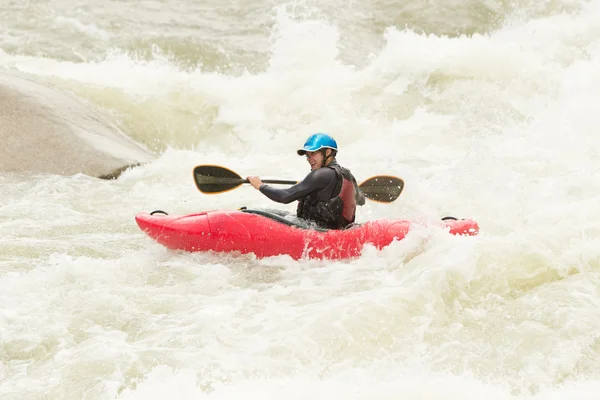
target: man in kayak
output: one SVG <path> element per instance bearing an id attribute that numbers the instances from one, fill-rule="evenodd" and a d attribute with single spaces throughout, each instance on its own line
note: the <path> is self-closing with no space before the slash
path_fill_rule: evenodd
<path id="1" fill-rule="evenodd" d="M 302 148 L 297 151 L 298 155 L 306 155 L 312 171 L 301 181 L 290 188 L 280 189 L 264 184 L 258 176 L 247 176 L 253 187 L 261 192 L 273 201 L 286 204 L 298 200 L 297 217 L 312 221 L 321 227 L 332 229 L 343 229 L 355 221 L 356 205 L 365 205 L 365 198 L 357 184 L 356 180 L 349 170 L 340 166 L 335 159 L 337 152 L 337 144 L 332 136 L 322 133 L 316 133 L 309 137 Z"/>

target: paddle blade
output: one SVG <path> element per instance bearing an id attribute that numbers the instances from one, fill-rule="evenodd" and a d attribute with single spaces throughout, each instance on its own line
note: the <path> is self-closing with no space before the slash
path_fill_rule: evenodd
<path id="1" fill-rule="evenodd" d="M 383 175 L 379 175 L 368 179 L 363 182 L 359 186 L 365 197 L 371 200 L 384 203 L 390 203 L 396 200 L 400 195 L 404 187 L 404 181 L 400 178 L 393 176 Z"/>
<path id="2" fill-rule="evenodd" d="M 220 193 L 235 189 L 247 181 L 243 179 L 235 172 L 223 167 L 214 165 L 199 165 L 194 168 L 193 173 L 194 180 L 197 187 L 202 193 L 211 194 Z"/>

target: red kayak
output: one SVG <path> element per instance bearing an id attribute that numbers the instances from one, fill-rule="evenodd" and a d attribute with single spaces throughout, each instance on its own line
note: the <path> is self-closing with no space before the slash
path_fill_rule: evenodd
<path id="1" fill-rule="evenodd" d="M 403 239 L 410 230 L 411 222 L 404 220 L 377 220 L 354 225 L 344 230 L 329 230 L 311 227 L 291 221 L 275 213 L 258 210 L 241 209 L 233 211 L 209 211 L 186 215 L 168 215 L 160 210 L 150 213 L 139 213 L 135 218 L 138 225 L 148 236 L 169 249 L 197 252 L 211 251 L 218 252 L 226 252 L 253 253 L 259 258 L 281 255 L 288 255 L 294 259 L 308 258 L 323 259 L 342 259 L 360 256 L 363 246 L 368 243 L 378 249 L 382 249 L 394 241 Z M 475 221 L 467 219 L 441 221 L 441 226 L 447 228 L 450 234 L 475 236 L 480 229 Z"/>

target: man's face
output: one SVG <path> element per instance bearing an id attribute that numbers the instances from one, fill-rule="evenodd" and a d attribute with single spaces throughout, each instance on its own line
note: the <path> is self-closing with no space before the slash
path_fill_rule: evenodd
<path id="1" fill-rule="evenodd" d="M 311 167 L 311 170 L 315 170 L 322 167 L 323 165 L 324 157 L 322 152 L 320 151 L 316 151 L 314 152 L 306 152 L 306 157 Z"/>

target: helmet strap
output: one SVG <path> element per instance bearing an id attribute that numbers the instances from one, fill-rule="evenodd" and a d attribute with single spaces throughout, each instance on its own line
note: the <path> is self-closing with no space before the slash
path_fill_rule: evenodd
<path id="1" fill-rule="evenodd" d="M 324 158 L 323 160 L 322 167 L 328 165 L 328 159 L 333 158 L 335 157 L 335 153 L 336 153 L 334 150 L 330 149 L 328 149 L 332 151 L 331 152 L 328 157 L 327 154 L 327 148 L 325 148 L 321 150 L 322 153 Z"/>

